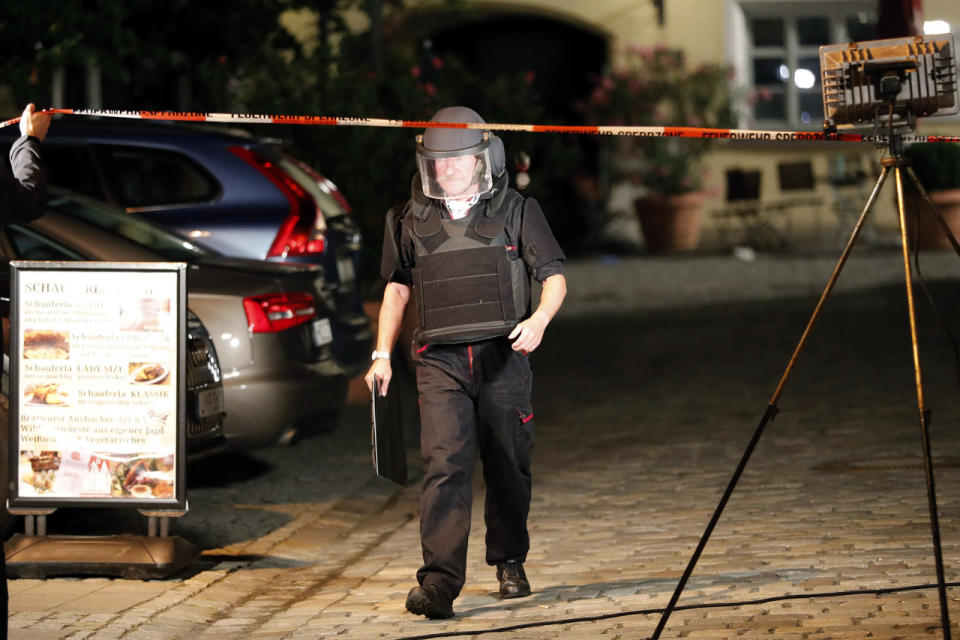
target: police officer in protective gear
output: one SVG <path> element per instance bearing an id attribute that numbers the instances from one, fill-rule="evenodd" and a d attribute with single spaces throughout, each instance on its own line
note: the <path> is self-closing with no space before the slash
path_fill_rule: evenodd
<path id="1" fill-rule="evenodd" d="M 531 592 L 523 567 L 529 547 L 527 527 L 531 486 L 530 459 L 533 437 L 529 354 L 539 346 L 546 327 L 559 309 L 566 293 L 562 253 L 537 202 L 509 188 L 502 141 L 484 128 L 427 128 L 417 144 L 418 173 L 413 180 L 411 200 L 387 214 L 381 272 L 387 282 L 380 314 L 377 345 L 366 381 L 371 388 L 376 377 L 385 396 L 392 374 L 389 358 L 399 334 L 405 307 L 413 294 L 418 320 L 413 347 L 421 416 L 421 448 L 424 476 L 420 505 L 420 523 L 423 563 L 405 605 L 410 612 L 430 618 L 452 617 L 452 603 L 464 585 L 472 500 L 471 481 L 475 449 L 480 454 L 485 482 L 486 562 L 495 568 L 502 598 L 526 597 Z M 441 108 L 431 122 L 484 124 L 482 117 L 467 107 Z M 530 276 L 543 284 L 538 308 L 531 311 Z"/>

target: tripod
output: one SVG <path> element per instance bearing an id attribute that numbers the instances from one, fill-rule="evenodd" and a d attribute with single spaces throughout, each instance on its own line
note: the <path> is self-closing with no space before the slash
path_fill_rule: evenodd
<path id="1" fill-rule="evenodd" d="M 720 517 L 766 426 L 778 412 L 777 403 L 801 351 L 855 244 L 861 230 L 889 174 L 894 172 L 897 194 L 897 204 L 904 264 L 909 321 L 925 477 L 937 577 L 943 638 L 947 640 L 951 638 L 933 470 L 928 427 L 930 415 L 925 406 L 918 348 L 912 278 L 910 264 L 902 176 L 905 172 L 936 218 L 956 253 L 960 256 L 960 246 L 913 170 L 901 156 L 902 135 L 893 133 L 892 123 L 888 140 L 890 156 L 881 160 L 882 170 L 864 208 L 792 355 L 763 416 L 739 462 L 663 614 L 650 640 L 659 638 Z"/>

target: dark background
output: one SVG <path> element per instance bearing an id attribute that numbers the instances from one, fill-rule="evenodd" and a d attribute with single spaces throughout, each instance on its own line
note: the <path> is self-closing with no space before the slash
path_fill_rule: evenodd
<path id="1" fill-rule="evenodd" d="M 311 1 L 217 0 L 198 5 L 181 0 L 144 0 L 134 3 L 94 0 L 46 5 L 0 0 L 0 79 L 0 102 L 13 118 L 26 102 L 71 108 L 91 107 L 90 65 L 98 68 L 101 108 L 218 112 L 308 114 L 426 120 L 441 107 L 460 103 L 476 109 L 488 122 L 578 124 L 584 120 L 575 105 L 585 97 L 607 58 L 607 42 L 595 33 L 542 16 L 478 11 L 457 0 L 424 11 L 404 12 L 403 2 L 316 0 Z M 249 128 L 257 135 L 284 139 L 296 154 L 335 182 L 349 199 L 365 236 L 365 280 L 372 296 L 378 286 L 377 269 L 385 210 L 407 198 L 414 167 L 414 131 L 377 128 L 254 125 Z M 539 199 L 559 240 L 570 255 L 583 250 L 587 236 L 585 209 L 596 204 L 584 200 L 577 185 L 596 182 L 598 168 L 596 142 L 576 136 L 504 134 L 510 172 L 520 151 L 531 157 L 529 195 Z M 320 39 L 314 48 L 301 45 L 277 21 L 283 10 L 311 8 Z M 368 32 L 350 34 L 341 20 L 342 12 L 354 6 L 367 12 L 372 20 Z M 51 85 L 54 73 L 64 73 L 64 105 L 52 105 Z"/>

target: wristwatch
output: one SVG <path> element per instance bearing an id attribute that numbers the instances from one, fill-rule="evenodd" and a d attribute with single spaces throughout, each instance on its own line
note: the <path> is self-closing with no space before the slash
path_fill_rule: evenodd
<path id="1" fill-rule="evenodd" d="M 384 351 L 375 350 L 372 352 L 371 359 L 372 361 L 376 361 L 377 359 L 381 359 L 390 360 L 390 352 Z"/>

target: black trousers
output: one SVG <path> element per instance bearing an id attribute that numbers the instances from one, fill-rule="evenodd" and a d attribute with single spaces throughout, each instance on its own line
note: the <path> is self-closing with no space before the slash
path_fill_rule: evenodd
<path id="1" fill-rule="evenodd" d="M 465 582 L 467 546 L 471 523 L 472 481 L 475 452 L 479 452 L 485 483 L 486 562 L 491 565 L 513 559 L 524 561 L 529 548 L 527 524 L 531 491 L 530 457 L 533 443 L 533 415 L 530 402 L 532 376 L 527 356 L 512 350 L 508 340 L 502 338 L 475 343 L 421 347 L 415 357 L 421 416 L 421 451 L 424 476 L 420 505 L 420 529 L 424 564 L 417 573 L 418 583 L 433 585 L 454 600 L 459 594 Z"/>

